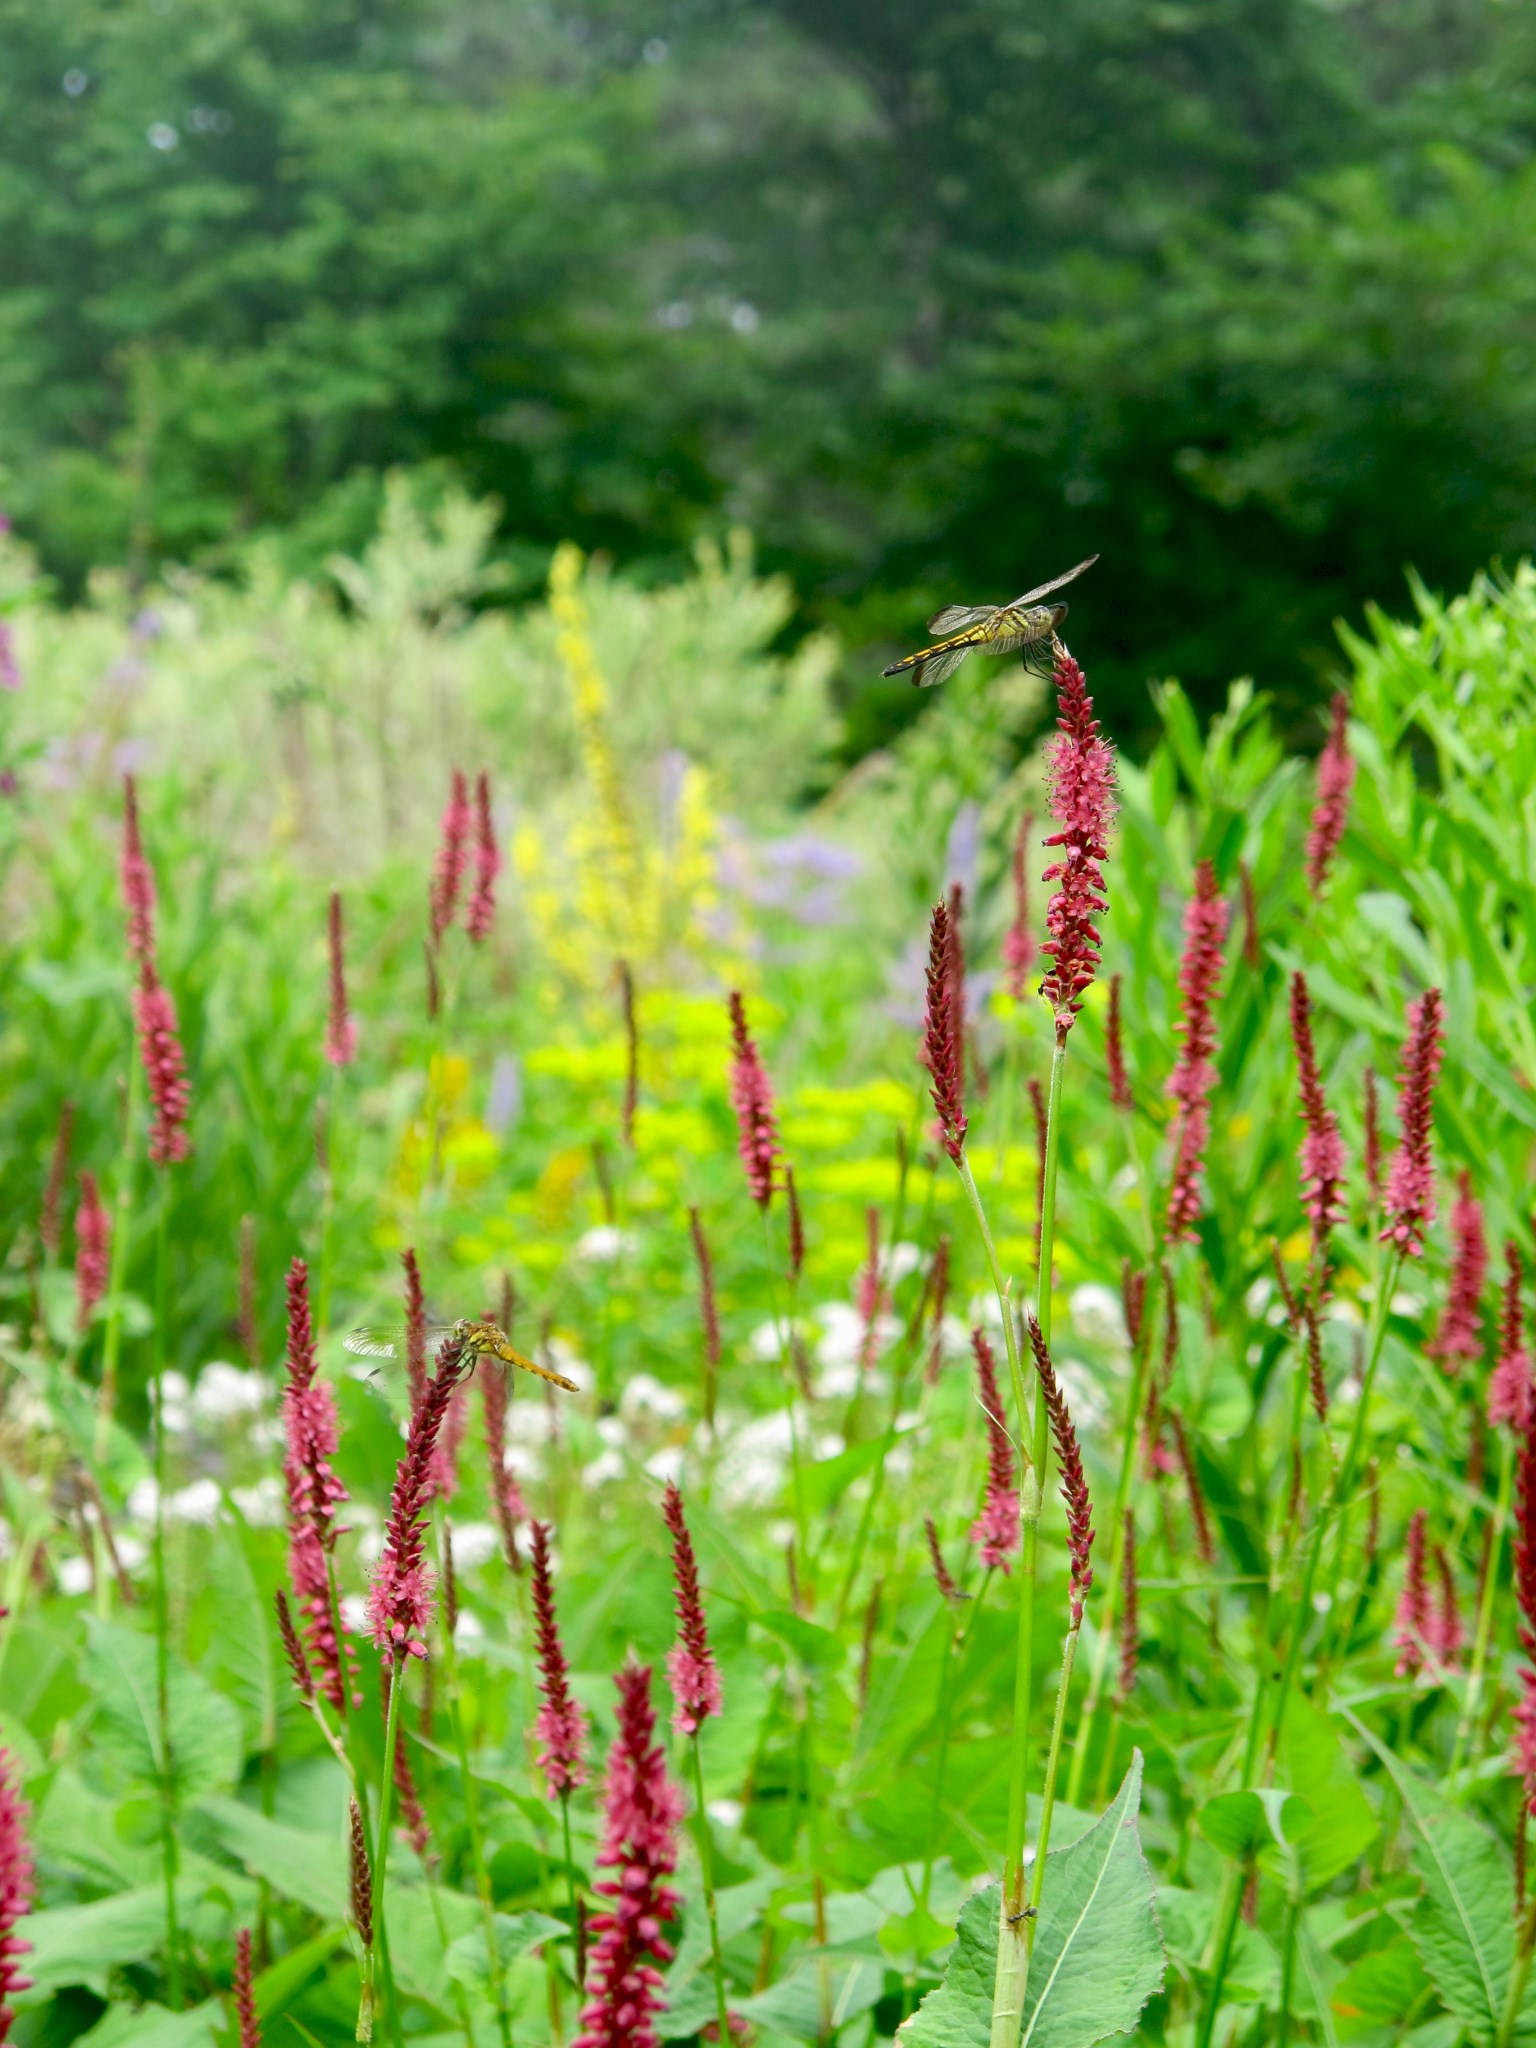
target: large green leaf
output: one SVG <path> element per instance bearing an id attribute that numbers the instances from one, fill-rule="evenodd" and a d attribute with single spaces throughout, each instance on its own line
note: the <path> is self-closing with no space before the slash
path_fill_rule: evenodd
<path id="1" fill-rule="evenodd" d="M 220 1849 L 237 1860 L 251 1878 L 264 1879 L 278 1895 L 305 1907 L 324 1921 L 339 1922 L 345 1917 L 348 1895 L 347 1857 L 340 1836 L 310 1832 L 270 1818 L 232 1798 L 211 1797 L 201 1801 L 187 1819 L 194 1836 L 205 1826 Z"/>
<path id="2" fill-rule="evenodd" d="M 215 1672 L 226 1680 L 245 1717 L 248 1743 L 256 1750 L 275 1747 L 282 1701 L 294 1694 L 285 1667 L 281 1670 L 270 1592 L 257 1572 L 252 1532 L 246 1526 L 222 1523 L 216 1533 L 209 1566 L 214 1618 L 210 1662 Z"/>
<path id="3" fill-rule="evenodd" d="M 96 1700 L 95 1728 L 98 1737 L 140 1784 L 158 1789 L 163 1778 L 162 1740 L 158 1709 L 156 1644 L 152 1637 L 116 1623 L 93 1619 L 89 1628 L 85 1675 Z M 170 1783 L 179 1803 L 234 1784 L 244 1759 L 240 1716 L 232 1703 L 173 1656 L 168 1673 L 166 1719 L 170 1750 Z"/>
<path id="4" fill-rule="evenodd" d="M 31 1945 L 25 1971 L 38 1992 L 50 1991 L 69 1984 L 102 1984 L 107 1971 L 120 1964 L 144 1961 L 158 1952 L 164 1940 L 166 1903 L 162 1884 L 140 1886 L 88 1903 L 42 1909 L 28 1918 L 24 1932 Z M 179 1885 L 178 1899 L 190 1900 L 190 1889 Z"/>
<path id="5" fill-rule="evenodd" d="M 1026 1992 L 1021 2048 L 1083 2048 L 1134 2027 L 1148 1998 L 1161 1986 L 1166 1960 L 1153 1902 L 1153 1882 L 1141 1850 L 1136 1825 L 1142 1773 L 1139 1750 L 1115 1800 L 1100 1820 L 1073 1844 L 1049 1855 Z M 904 2048 L 984 2048 L 990 2037 L 1000 1886 L 974 1896 L 962 1911 L 955 1950 L 943 1983 L 898 2032 Z"/>
<path id="6" fill-rule="evenodd" d="M 1351 1715 L 1347 1716 L 1373 1748 L 1397 1786 L 1416 1833 L 1414 1864 L 1426 1886 L 1407 1921 L 1409 1935 L 1440 1998 L 1481 2048 L 1495 2039 L 1515 1958 L 1515 1894 L 1511 1861 L 1491 1833 L 1472 1817 L 1448 1805 L 1433 1787 L 1405 1768 L 1392 1752 Z M 1518 2041 L 1536 2040 L 1536 1982 L 1530 1981 L 1514 2034 Z"/>
<path id="7" fill-rule="evenodd" d="M 175 2012 L 155 2003 L 135 2009 L 125 2005 L 113 2005 L 87 2033 L 79 2037 L 80 2048 L 151 2048 L 213 2048 L 228 2023 L 225 2012 L 218 2000 L 210 1999 L 188 2012 Z"/>

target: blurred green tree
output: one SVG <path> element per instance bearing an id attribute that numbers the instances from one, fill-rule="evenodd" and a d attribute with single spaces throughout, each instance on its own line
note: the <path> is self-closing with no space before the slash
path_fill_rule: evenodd
<path id="1" fill-rule="evenodd" d="M 533 0 L 116 0 L 0 1 L 0 497 L 68 581 L 101 560 L 234 562 L 253 536 L 277 534 L 296 565 L 363 542 L 389 465 L 422 465 L 499 496 L 513 560 L 533 572 L 563 535 L 665 576 L 704 528 L 752 526 L 766 565 L 791 572 L 807 615 L 841 627 L 859 679 L 946 599 L 999 599 L 1095 548 L 1106 560 L 1083 590 L 1097 690 L 1122 731 L 1139 719 L 1148 675 L 1175 671 L 1207 698 L 1243 669 L 1300 706 L 1331 655 L 1333 617 L 1398 595 L 1405 565 L 1454 586 L 1482 561 L 1536 547 L 1531 300 L 1536 269 L 1536 23 L 1493 0 L 955 0 L 942 9 L 907 0 L 589 0 L 568 10 Z M 920 701 L 900 684 L 860 683 L 849 706 L 853 745 L 869 746 Z"/>

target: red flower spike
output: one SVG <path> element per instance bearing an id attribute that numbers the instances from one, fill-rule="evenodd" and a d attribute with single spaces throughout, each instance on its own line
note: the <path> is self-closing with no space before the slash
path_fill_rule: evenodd
<path id="1" fill-rule="evenodd" d="M 956 1036 L 956 1007 L 953 981 L 955 958 L 948 907 L 942 903 L 936 905 L 931 915 L 922 1058 L 931 1075 L 930 1091 L 939 1121 L 943 1146 L 957 1166 L 962 1157 L 967 1125 L 963 1102 L 963 1075 L 960 1044 Z"/>
<path id="2" fill-rule="evenodd" d="M 75 1118 L 73 1101 L 65 1100 L 61 1105 L 39 1217 L 38 1235 L 50 1260 L 57 1260 L 61 1239 L 61 1207 Z"/>
<path id="3" fill-rule="evenodd" d="M 663 1500 L 663 1516 L 672 1539 L 672 1557 L 679 1636 L 666 1661 L 675 1704 L 672 1727 L 680 1734 L 693 1737 L 708 1717 L 722 1712 L 721 1684 L 713 1653 L 709 1645 L 692 1542 L 686 1523 L 682 1498 L 675 1484 L 668 1483 Z"/>
<path id="4" fill-rule="evenodd" d="M 741 993 L 732 991 L 729 1001 L 733 1046 L 730 1081 L 731 1096 L 738 1127 L 739 1150 L 751 1198 L 765 1211 L 771 1202 L 780 1147 L 772 1089 L 747 1021 Z"/>
<path id="5" fill-rule="evenodd" d="M 1385 1197 L 1386 1221 L 1380 1240 L 1394 1244 L 1406 1256 L 1422 1255 L 1424 1230 L 1435 1217 L 1435 1204 L 1431 1146 L 1433 1089 L 1443 1055 L 1443 1022 L 1440 990 L 1431 988 L 1407 1011 L 1408 1037 L 1401 1069 L 1399 1089 L 1400 1141 L 1391 1164 Z"/>
<path id="6" fill-rule="evenodd" d="M 407 1247 L 401 1255 L 405 1278 L 406 1303 L 405 1307 L 406 1361 L 411 1411 L 413 1416 L 419 1406 L 427 1381 L 426 1356 L 426 1317 L 423 1286 L 417 1256 L 413 1247 Z"/>
<path id="7" fill-rule="evenodd" d="M 19 1921 L 31 1911 L 35 1899 L 34 1864 L 26 1830 L 31 1811 L 20 1795 L 21 1773 L 19 1763 L 5 1750 L 0 1748 L 0 2044 L 7 2039 L 14 2014 L 11 2001 L 15 1995 L 30 1988 L 30 1981 L 20 1972 L 19 1957 L 30 1951 L 31 1944 L 14 1932 Z"/>
<path id="8" fill-rule="evenodd" d="M 1168 1414 L 1179 1466 L 1184 1476 L 1195 1533 L 1197 1551 L 1203 1563 L 1209 1568 L 1215 1561 L 1215 1544 L 1204 1493 L 1183 1415 L 1179 1409 L 1170 1407 Z"/>
<path id="9" fill-rule="evenodd" d="M 1145 1271 L 1136 1268 L 1128 1256 L 1122 1259 L 1122 1304 L 1129 1348 L 1134 1352 L 1139 1348 L 1144 1321 L 1148 1275 Z"/>
<path id="10" fill-rule="evenodd" d="M 333 1066 L 340 1068 L 350 1065 L 355 1058 L 357 1047 L 357 1027 L 349 1012 L 345 977 L 343 912 L 340 892 L 333 890 L 330 898 L 328 920 L 329 975 L 327 1025 L 323 1047 L 324 1059 Z"/>
<path id="11" fill-rule="evenodd" d="M 983 1566 L 1010 1572 L 1009 1558 L 1019 1549 L 1021 1540 L 1020 1498 L 1015 1481 L 1015 1463 L 1012 1445 L 1002 1417 L 1004 1413 L 994 1353 L 980 1329 L 972 1331 L 972 1344 L 977 1366 L 978 1398 L 984 1414 L 988 1441 L 988 1469 L 983 1505 L 968 1534 Z"/>
<path id="12" fill-rule="evenodd" d="M 1429 1633 L 1426 1638 L 1428 1648 L 1444 1673 L 1456 1669 L 1466 1639 L 1459 1609 L 1452 1568 L 1445 1547 L 1437 1544 L 1434 1554 L 1439 1596 L 1431 1612 Z"/>
<path id="13" fill-rule="evenodd" d="M 120 867 L 120 879 L 127 919 L 127 945 L 130 958 L 140 971 L 153 965 L 155 954 L 154 922 L 156 902 L 155 883 L 142 844 L 135 783 L 131 776 L 124 776 L 124 833 Z"/>
<path id="14" fill-rule="evenodd" d="M 1426 1577 L 1426 1542 L 1427 1510 L 1418 1507 L 1411 1518 L 1405 1541 L 1405 1578 L 1395 1615 L 1394 1640 L 1399 1653 L 1395 1669 L 1399 1677 L 1416 1675 L 1423 1667 L 1426 1647 L 1434 1630 Z"/>
<path id="15" fill-rule="evenodd" d="M 1517 1451 L 1513 1545 L 1514 1583 L 1519 1616 L 1517 1631 L 1524 1658 L 1520 1669 L 1521 1697 L 1513 1710 L 1516 1727 L 1516 1754 L 1527 1812 L 1536 1816 L 1536 1413 L 1531 1414 L 1521 1435 Z"/>
<path id="16" fill-rule="evenodd" d="M 1029 977 L 1039 951 L 1030 920 L 1028 869 L 1028 847 L 1035 820 L 1033 811 L 1026 810 L 1021 817 L 1012 852 L 1012 877 L 1014 897 L 1014 918 L 1004 938 L 1002 952 L 1006 992 L 1017 1001 L 1023 1001 L 1028 993 Z"/>
<path id="17" fill-rule="evenodd" d="M 962 929 L 964 913 L 964 891 L 961 883 L 953 882 L 949 888 L 947 900 L 947 936 L 949 953 L 946 976 L 957 1072 L 963 1081 L 966 1065 L 966 1027 L 965 958 Z"/>
<path id="18" fill-rule="evenodd" d="M 942 1598 L 951 1606 L 957 1605 L 963 1597 L 944 1559 L 935 1524 L 931 1516 L 925 1518 L 925 1532 L 935 1581 Z"/>
<path id="19" fill-rule="evenodd" d="M 158 979 L 152 958 L 143 963 L 134 1002 L 141 1054 L 153 1111 L 148 1149 L 151 1162 L 159 1166 L 185 1161 L 191 1150 L 186 1125 L 191 1102 L 174 1001 Z"/>
<path id="20" fill-rule="evenodd" d="M 536 1520 L 531 1525 L 532 1590 L 540 1671 L 539 1688 L 543 1701 L 536 1719 L 536 1735 L 541 1745 L 539 1760 L 551 1797 L 565 1798 L 588 1777 L 585 1764 L 586 1720 L 582 1709 L 569 1692 L 567 1665 L 559 1635 L 550 1573 L 548 1526 Z"/>
<path id="21" fill-rule="evenodd" d="M 1290 1024 L 1297 1062 L 1300 1113 L 1306 1129 L 1299 1152 L 1303 1206 L 1311 1223 L 1314 1252 L 1322 1278 L 1326 1279 L 1328 1234 L 1345 1219 L 1344 1178 L 1348 1164 L 1337 1120 L 1326 1104 L 1313 1038 L 1311 998 L 1302 972 L 1293 973 L 1290 991 Z"/>
<path id="22" fill-rule="evenodd" d="M 465 930 L 471 942 L 479 944 L 490 934 L 495 912 L 495 883 L 501 867 L 501 855 L 494 824 L 488 773 L 481 771 L 477 777 L 475 795 L 474 885 L 466 911 Z"/>
<path id="23" fill-rule="evenodd" d="M 237 2021 L 238 2048 L 260 2048 L 261 2036 L 255 2007 L 252 1966 L 252 1938 L 249 1928 L 242 1928 L 237 1932 L 233 1978 L 233 1991 Z"/>
<path id="24" fill-rule="evenodd" d="M 1058 692 L 1058 735 L 1049 748 L 1050 812 L 1060 829 L 1043 843 L 1061 849 L 1061 857 L 1045 870 L 1042 880 L 1058 884 L 1046 911 L 1047 938 L 1042 950 L 1053 962 L 1041 983 L 1041 992 L 1054 1009 L 1058 1036 L 1069 1030 L 1082 1005 L 1081 998 L 1099 969 L 1101 938 L 1094 920 L 1107 910 L 1102 863 L 1108 858 L 1107 833 L 1115 812 L 1113 750 L 1102 738 L 1080 667 L 1058 642 L 1053 680 Z"/>
<path id="25" fill-rule="evenodd" d="M 1090 1555 L 1095 1533 L 1091 1524 L 1091 1504 L 1075 1430 L 1038 1321 L 1031 1314 L 1028 1325 L 1032 1351 L 1061 1472 L 1060 1490 L 1067 1509 L 1068 1545 L 1071 1562 L 1070 1604 L 1072 1629 L 1081 1625 L 1086 1594 L 1092 1583 Z"/>
<path id="26" fill-rule="evenodd" d="M 1122 1538 L 1122 1599 L 1120 1619 L 1120 1649 L 1116 1697 L 1118 1705 L 1123 1708 L 1134 1688 L 1139 1663 L 1139 1608 L 1134 1513 L 1128 1507 L 1124 1514 Z"/>
<path id="27" fill-rule="evenodd" d="M 1217 1079 L 1213 1059 L 1217 1043 L 1213 1006 L 1223 963 L 1223 948 L 1228 922 L 1228 907 L 1219 895 L 1214 869 L 1210 861 L 1201 861 L 1196 868 L 1195 889 L 1185 912 L 1185 946 L 1178 975 L 1183 1014 L 1178 1030 L 1182 1043 L 1168 1089 L 1175 1102 L 1174 1135 L 1175 1158 L 1169 1196 L 1167 1234 L 1170 1242 L 1195 1241 L 1202 1208 L 1201 1179 L 1209 1130 L 1209 1097 Z"/>
<path id="28" fill-rule="evenodd" d="M 1244 914 L 1243 959 L 1250 971 L 1258 973 L 1264 964 L 1257 902 L 1252 873 L 1246 860 L 1239 860 L 1239 871 L 1241 894 Z"/>
<path id="29" fill-rule="evenodd" d="M 791 1284 L 797 1285 L 804 1268 L 806 1247 L 803 1217 L 793 1170 L 786 1168 L 785 1181 L 788 1216 L 787 1237 L 788 1273 Z"/>
<path id="30" fill-rule="evenodd" d="M 316 1380 L 317 1360 L 308 1297 L 308 1271 L 304 1260 L 294 1259 L 287 1280 L 286 1382 L 281 1403 L 285 1446 L 283 1469 L 288 1509 L 289 1573 L 318 1687 L 338 1713 L 346 1712 L 351 1656 L 344 1634 L 338 1639 L 328 1563 L 336 1536 L 335 1515 L 347 1495 L 332 1466 L 339 1439 L 334 1389 Z"/>
<path id="31" fill-rule="evenodd" d="M 467 1368 L 465 1348 L 450 1337 L 439 1349 L 435 1369 L 411 1422 L 405 1452 L 398 1464 L 381 1554 L 374 1568 L 368 1603 L 369 1626 L 374 1642 L 390 1665 L 403 1656 L 425 1657 L 432 1609 L 431 1578 L 424 1561 L 426 1508 L 430 1497 L 435 1453 L 451 1399 Z"/>
<path id="32" fill-rule="evenodd" d="M 1315 806 L 1312 813 L 1306 847 L 1306 874 L 1309 889 L 1314 896 L 1322 891 L 1347 822 L 1349 802 L 1357 768 L 1348 748 L 1349 699 L 1341 691 L 1332 699 L 1330 732 L 1318 762 Z"/>
<path id="33" fill-rule="evenodd" d="M 942 1367 L 944 1327 L 950 1284 L 950 1240 L 948 1234 L 941 1234 L 936 1242 L 927 1285 L 927 1293 L 931 1306 L 929 1349 L 925 1379 L 930 1386 L 936 1384 Z"/>
<path id="34" fill-rule="evenodd" d="M 1364 1072 L 1363 1164 L 1371 1202 L 1379 1202 L 1382 1192 L 1382 1156 L 1377 1075 L 1373 1067 L 1367 1066 Z"/>
<path id="35" fill-rule="evenodd" d="M 1457 1197 L 1451 1209 L 1451 1227 L 1454 1246 L 1451 1277 L 1445 1310 L 1433 1340 L 1426 1347 L 1427 1355 L 1437 1360 L 1448 1377 L 1457 1376 L 1462 1361 L 1477 1362 L 1482 1354 L 1480 1299 L 1489 1264 L 1482 1205 L 1474 1198 L 1470 1174 L 1464 1169 L 1459 1177 Z"/>
<path id="36" fill-rule="evenodd" d="M 667 1779 L 663 1751 L 655 1741 L 655 1715 L 650 1696 L 651 1670 L 630 1664 L 615 1679 L 620 1698 L 617 1735 L 610 1754 L 604 1794 L 605 1828 L 597 1863 L 615 1873 L 594 1887 L 610 1904 L 592 1917 L 588 1928 L 596 1937 L 587 1980 L 591 1996 L 582 2011 L 582 2029 L 571 2048 L 658 2048 L 654 2020 L 665 2002 L 660 1966 L 672 1961 L 674 1951 L 662 1931 L 676 1916 L 682 1898 L 666 1881 L 677 1866 L 676 1836 L 683 1809 L 682 1797 Z"/>
<path id="37" fill-rule="evenodd" d="M 1128 1114 L 1135 1108 L 1124 1059 L 1121 1010 L 1121 989 L 1123 977 L 1116 972 L 1110 977 L 1108 1010 L 1106 1022 L 1106 1063 L 1112 1104 L 1119 1110 Z"/>
<path id="38" fill-rule="evenodd" d="M 83 1330 L 87 1327 L 96 1306 L 105 1296 L 109 1282 L 110 1256 L 110 1222 L 101 1200 L 94 1173 L 82 1171 L 80 1178 L 80 1201 L 75 1218 L 76 1253 L 75 1276 L 78 1327 Z"/>
<path id="39" fill-rule="evenodd" d="M 1329 1401 L 1322 1354 L 1320 1325 L 1315 1301 L 1309 1296 L 1302 1311 L 1306 1338 L 1306 1355 L 1309 1393 L 1315 1415 L 1320 1423 L 1326 1422 L 1329 1408 Z"/>
<path id="40" fill-rule="evenodd" d="M 435 949 L 454 920 L 462 888 L 473 821 L 466 779 L 461 771 L 455 769 L 452 773 L 450 795 L 441 819 L 439 848 L 429 891 L 430 945 Z"/>
<path id="41" fill-rule="evenodd" d="M 1512 1239 L 1505 1244 L 1506 1278 L 1502 1292 L 1498 1357 L 1488 1386 L 1487 1419 L 1493 1426 L 1507 1425 L 1521 1438 L 1530 1426 L 1532 1407 L 1532 1359 L 1524 1343 L 1522 1294 L 1523 1270 L 1520 1254 Z"/>

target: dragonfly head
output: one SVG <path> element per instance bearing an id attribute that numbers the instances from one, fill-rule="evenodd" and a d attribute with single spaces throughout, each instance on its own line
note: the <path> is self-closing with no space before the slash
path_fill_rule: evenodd
<path id="1" fill-rule="evenodd" d="M 1050 607 L 1051 621 L 1051 629 L 1053 633 L 1057 631 L 1068 615 L 1069 606 L 1064 602 L 1058 602 Z"/>
<path id="2" fill-rule="evenodd" d="M 451 1336 L 454 1343 L 461 1346 L 469 1340 L 475 1327 L 471 1320 L 461 1318 L 452 1325 Z"/>

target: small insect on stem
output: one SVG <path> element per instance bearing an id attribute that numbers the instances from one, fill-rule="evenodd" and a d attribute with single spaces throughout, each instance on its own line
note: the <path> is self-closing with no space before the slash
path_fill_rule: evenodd
<path id="1" fill-rule="evenodd" d="M 479 1357 L 492 1357 L 573 1394 L 582 1391 L 576 1382 L 531 1359 L 513 1347 L 503 1332 L 492 1322 L 463 1318 L 451 1324 L 428 1324 L 424 1332 L 427 1343 L 438 1347 L 451 1341 L 470 1354 L 471 1366 Z M 408 1355 L 406 1330 L 388 1326 L 356 1328 L 345 1339 L 345 1348 L 356 1356 L 403 1361 Z"/>

